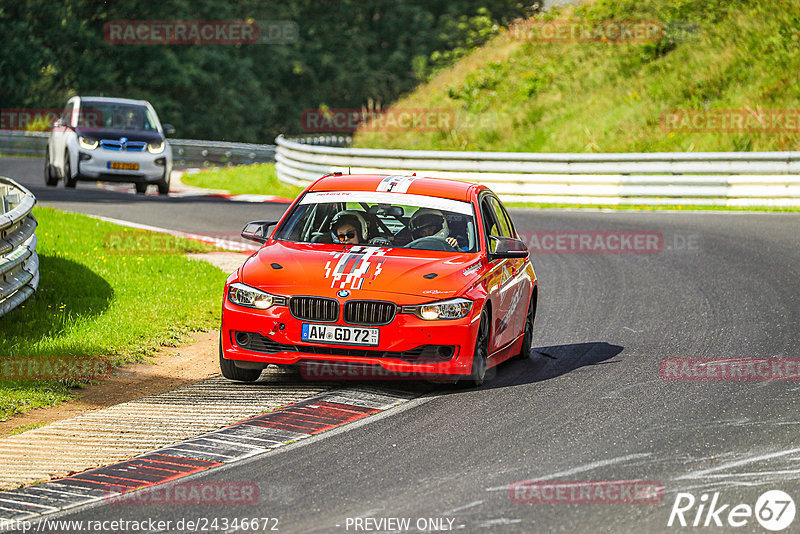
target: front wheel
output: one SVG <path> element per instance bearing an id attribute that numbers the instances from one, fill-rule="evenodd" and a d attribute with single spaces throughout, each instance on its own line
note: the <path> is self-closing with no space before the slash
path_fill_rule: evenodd
<path id="1" fill-rule="evenodd" d="M 66 188 L 75 188 L 77 183 L 77 178 L 72 178 L 71 166 L 70 162 L 69 153 L 65 153 L 64 158 L 64 184 Z"/>
<path id="2" fill-rule="evenodd" d="M 223 358 L 222 344 L 220 339 L 219 350 L 219 359 L 221 372 L 225 378 L 232 380 L 247 382 L 251 382 L 255 381 L 261 376 L 261 369 L 243 369 L 236 366 L 234 361 Z"/>
<path id="3" fill-rule="evenodd" d="M 170 188 L 170 182 L 168 177 L 157 182 L 158 194 L 164 196 L 168 195 Z"/>
<path id="4" fill-rule="evenodd" d="M 472 368 L 471 374 L 460 382 L 466 387 L 478 387 L 482 385 L 487 378 L 487 369 L 490 334 L 490 325 L 488 312 L 485 308 L 481 314 L 480 322 L 473 355 Z"/>
<path id="5" fill-rule="evenodd" d="M 49 147 L 47 147 L 45 155 L 44 174 L 44 178 L 46 186 L 52 187 L 58 185 L 58 175 L 54 171 L 52 167 L 49 155 Z"/>
<path id="6" fill-rule="evenodd" d="M 517 356 L 521 360 L 530 359 L 531 354 L 534 324 L 536 309 L 536 303 L 534 299 L 531 299 L 529 303 L 528 310 L 525 321 L 524 330 L 524 336 L 522 346 L 520 352 Z"/>

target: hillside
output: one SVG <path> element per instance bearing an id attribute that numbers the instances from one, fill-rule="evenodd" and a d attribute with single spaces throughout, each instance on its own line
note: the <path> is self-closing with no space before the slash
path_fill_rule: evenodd
<path id="1" fill-rule="evenodd" d="M 358 132 L 355 146 L 418 149 L 553 152 L 605 152 L 798 150 L 800 135 L 800 11 L 795 0 L 761 0 L 749 4 L 736 0 L 591 0 L 585 4 L 539 15 L 497 36 L 395 103 L 394 109 L 450 110 L 452 120 L 448 127 L 432 131 Z M 608 27 L 606 21 L 654 21 L 664 32 L 642 43 L 631 39 L 579 42 L 563 29 Z M 543 35 L 561 35 L 562 39 L 543 39 Z M 562 28 L 562 34 L 553 33 L 554 28 Z"/>

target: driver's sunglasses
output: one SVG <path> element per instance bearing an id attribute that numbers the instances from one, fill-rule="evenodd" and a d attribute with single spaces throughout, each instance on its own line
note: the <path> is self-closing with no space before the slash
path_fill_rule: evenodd
<path id="1" fill-rule="evenodd" d="M 356 235 L 355 231 L 351 230 L 343 234 L 337 234 L 338 239 L 341 241 L 347 239 L 353 239 Z"/>
<path id="2" fill-rule="evenodd" d="M 426 226 L 420 227 L 417 231 L 418 234 L 425 235 L 431 235 L 437 232 L 437 226 L 435 225 L 428 225 Z"/>

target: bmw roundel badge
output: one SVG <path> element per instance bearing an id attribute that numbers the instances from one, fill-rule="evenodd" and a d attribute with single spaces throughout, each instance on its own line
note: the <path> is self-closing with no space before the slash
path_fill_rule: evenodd
<path id="1" fill-rule="evenodd" d="M 341 290 L 336 294 L 341 298 L 345 298 L 349 296 L 350 295 L 350 291 L 346 290 Z"/>

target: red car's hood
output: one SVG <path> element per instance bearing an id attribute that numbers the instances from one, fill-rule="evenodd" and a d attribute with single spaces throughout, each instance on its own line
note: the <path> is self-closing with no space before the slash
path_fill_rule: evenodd
<path id="1" fill-rule="evenodd" d="M 420 297 L 410 300 L 409 304 L 453 297 L 479 275 L 483 267 L 478 255 L 455 252 L 446 252 L 370 246 L 349 246 L 271 241 L 241 267 L 240 281 L 263 290 L 285 295 L 312 295 L 335 298 L 339 290 L 349 290 L 352 298 L 382 299 L 399 294 Z"/>

